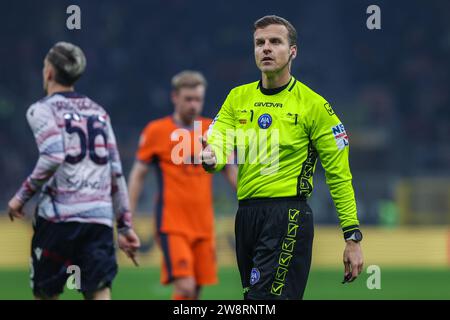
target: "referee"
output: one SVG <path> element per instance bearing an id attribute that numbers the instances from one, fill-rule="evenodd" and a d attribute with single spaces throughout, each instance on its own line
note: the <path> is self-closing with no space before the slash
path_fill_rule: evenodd
<path id="1" fill-rule="evenodd" d="M 270 15 L 257 20 L 254 25 L 254 51 L 256 64 L 262 74 L 261 80 L 234 88 L 230 92 L 209 129 L 202 153 L 203 167 L 210 172 L 222 170 L 233 151 L 237 151 L 237 162 L 239 166 L 237 195 L 239 203 L 235 226 L 237 260 L 246 299 L 302 299 L 306 285 L 311 262 L 313 235 L 313 214 L 307 202 L 313 188 L 313 173 L 319 156 L 325 171 L 327 184 L 336 207 L 346 245 L 343 256 L 343 262 L 345 267 L 344 282 L 351 282 L 361 273 L 363 265 L 362 251 L 359 243 L 362 238 L 359 225 L 348 157 L 349 152 L 348 139 L 345 129 L 328 102 L 318 94 L 292 76 L 290 72 L 291 63 L 297 54 L 297 33 L 291 23 L 281 17 Z"/>

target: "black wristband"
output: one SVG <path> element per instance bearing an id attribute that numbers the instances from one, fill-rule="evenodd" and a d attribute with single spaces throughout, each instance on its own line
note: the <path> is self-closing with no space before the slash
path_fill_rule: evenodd
<path id="1" fill-rule="evenodd" d="M 344 239 L 346 240 L 353 235 L 354 232 L 357 231 L 361 232 L 359 228 L 359 225 L 352 225 L 350 226 L 349 226 L 342 228 Z"/>

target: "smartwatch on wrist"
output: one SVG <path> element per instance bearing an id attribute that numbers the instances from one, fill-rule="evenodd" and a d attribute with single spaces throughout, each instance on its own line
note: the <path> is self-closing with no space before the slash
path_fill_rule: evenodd
<path id="1" fill-rule="evenodd" d="M 347 236 L 345 237 L 345 241 L 351 240 L 356 242 L 360 242 L 363 238 L 362 232 L 359 230 L 355 230 Z"/>

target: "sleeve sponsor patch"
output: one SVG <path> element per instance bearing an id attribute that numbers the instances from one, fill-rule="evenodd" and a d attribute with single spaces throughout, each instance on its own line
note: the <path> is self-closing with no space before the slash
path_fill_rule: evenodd
<path id="1" fill-rule="evenodd" d="M 324 104 L 324 107 L 327 111 L 330 116 L 334 115 L 335 114 L 334 111 L 329 103 L 328 102 Z"/>
<path id="2" fill-rule="evenodd" d="M 339 150 L 343 150 L 345 147 L 349 145 L 348 136 L 345 129 L 343 124 L 341 123 L 339 123 L 339 124 L 331 128 L 333 134 L 338 148 Z"/>

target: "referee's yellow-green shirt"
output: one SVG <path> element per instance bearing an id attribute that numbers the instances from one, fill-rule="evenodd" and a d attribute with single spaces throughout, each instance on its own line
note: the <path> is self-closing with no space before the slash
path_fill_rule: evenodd
<path id="1" fill-rule="evenodd" d="M 337 210 L 341 226 L 346 233 L 358 228 L 357 212 L 348 157 L 349 151 L 348 138 L 344 127 L 330 105 L 324 98 L 291 76 L 289 83 L 281 88 L 270 90 L 262 88 L 260 81 L 239 86 L 231 90 L 208 131 L 207 140 L 216 154 L 218 164 L 213 171 L 219 171 L 224 167 L 231 154 L 236 150 L 235 159 L 238 164 L 238 182 L 237 195 L 238 199 L 270 198 L 298 196 L 305 199 L 309 197 L 313 189 L 313 175 L 318 157 L 325 171 L 326 181 Z"/>

